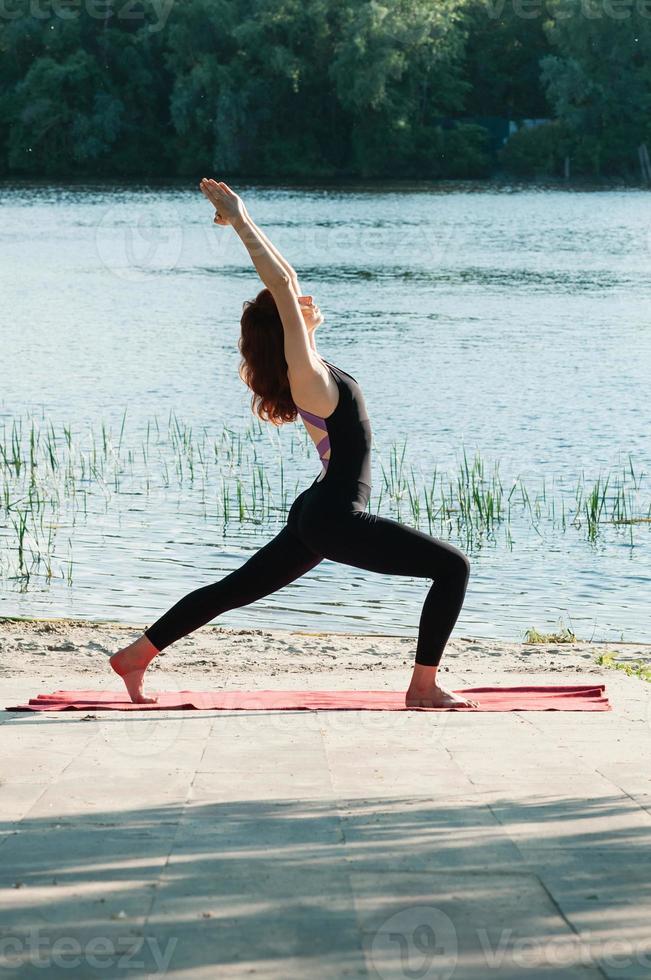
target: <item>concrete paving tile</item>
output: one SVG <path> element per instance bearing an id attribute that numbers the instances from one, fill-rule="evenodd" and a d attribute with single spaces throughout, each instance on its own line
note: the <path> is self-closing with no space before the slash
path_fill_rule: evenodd
<path id="1" fill-rule="evenodd" d="M 352 914 L 337 915 L 295 903 L 272 925 L 270 916 L 264 906 L 240 912 L 236 906 L 230 914 L 206 910 L 198 920 L 175 922 L 172 916 L 150 921 L 147 928 L 149 941 L 160 950 L 159 959 L 169 949 L 169 963 L 163 976 L 169 980 L 233 980 L 254 977 L 258 980 L 353 980 L 367 980 L 369 974 Z M 152 971 L 146 976 L 158 976 Z"/>
<path id="2" fill-rule="evenodd" d="M 79 745 L 87 744 L 95 735 L 89 722 L 81 722 L 73 726 L 68 726 L 61 722 L 55 724 L 50 718 L 45 722 L 42 716 L 36 718 L 36 723 L 24 723 L 3 727 L 1 742 L 2 752 L 7 754 L 19 747 L 31 748 L 38 747 L 45 748 L 54 755 L 65 754 L 76 750 Z M 27 715 L 22 715 L 21 718 L 25 719 Z"/>
<path id="3" fill-rule="evenodd" d="M 644 853 L 644 848 L 638 850 L 635 846 L 629 849 L 612 847 L 607 844 L 598 844 L 583 847 L 560 846 L 555 849 L 550 846 L 537 848 L 534 842 L 513 841 L 519 853 L 521 865 L 531 868 L 536 868 L 541 874 L 552 872 L 572 877 L 584 874 L 619 874 L 632 884 L 646 881 L 648 874 L 646 862 L 640 862 L 640 855 Z"/>
<path id="4" fill-rule="evenodd" d="M 331 770 L 339 772 L 354 767 L 366 768 L 379 766 L 392 773 L 408 769 L 428 773 L 443 770 L 451 770 L 455 768 L 447 752 L 440 747 L 419 748 L 415 745 L 385 744 L 377 745 L 352 754 L 349 747 L 335 747 L 330 744 L 326 748 L 327 762 Z"/>
<path id="5" fill-rule="evenodd" d="M 310 806 L 310 801 L 297 800 L 287 804 L 270 801 L 250 804 L 245 802 L 204 804 L 197 810 L 187 808 L 174 839 L 174 852 L 203 854 L 250 854 L 257 858 L 269 856 L 269 849 L 273 848 L 273 854 L 281 855 L 290 849 L 327 845 L 341 845 L 343 841 L 340 818 L 333 804 L 327 801 L 317 807 Z"/>
<path id="6" fill-rule="evenodd" d="M 524 746 L 521 752 L 503 751 L 497 745 L 493 754 L 483 756 L 470 749 L 460 749 L 455 746 L 449 746 L 450 755 L 456 764 L 465 771 L 476 773 L 497 774 L 501 772 L 519 772 L 524 776 L 544 772 L 567 775 L 568 780 L 573 772 L 594 773 L 594 766 L 578 758 L 574 760 L 571 767 L 568 766 L 567 752 L 554 752 L 528 751 Z"/>
<path id="7" fill-rule="evenodd" d="M 645 873 L 640 870 L 646 867 L 646 863 L 640 864 L 640 854 L 644 852 L 642 848 L 639 852 L 635 847 L 629 850 L 614 848 L 607 844 L 596 844 L 583 847 L 564 846 L 552 847 L 536 847 L 535 842 L 514 840 L 513 843 L 519 853 L 519 861 L 522 866 L 535 870 L 542 875 L 551 872 L 562 874 L 572 877 L 586 873 L 595 874 L 607 873 L 615 875 L 619 874 L 628 881 L 632 883 L 646 880 Z"/>
<path id="8" fill-rule="evenodd" d="M 651 794 L 651 753 L 646 758 L 642 758 L 634 764 L 599 764 L 598 773 L 629 796 L 643 796 Z"/>
<path id="9" fill-rule="evenodd" d="M 64 743 L 60 740 L 55 739 L 45 744 L 37 740 L 27 743 L 22 740 L 10 740 L 11 744 L 6 743 L 3 738 L 0 750 L 0 779 L 14 782 L 35 780 L 49 775 L 53 778 L 63 772 L 68 764 L 86 749 L 90 740 L 86 738 Z"/>
<path id="10" fill-rule="evenodd" d="M 636 723 L 647 722 L 650 700 L 648 695 L 637 698 L 631 697 L 629 691 L 618 696 L 613 692 L 611 684 L 607 683 L 606 690 L 611 706 L 611 711 L 585 712 L 526 712 L 526 722 L 551 737 L 555 733 L 577 728 L 572 723 L 572 717 L 581 716 L 581 731 L 611 731 L 618 727 L 617 722 L 621 722 L 625 726 Z M 585 677 L 581 682 L 585 684 Z"/>
<path id="11" fill-rule="evenodd" d="M 438 767 L 423 765 L 414 760 L 410 766 L 395 767 L 379 760 L 373 765 L 340 765 L 331 769 L 332 787 L 340 798 L 376 796 L 437 795 L 452 793 L 462 793 L 467 795 L 472 792 L 472 786 L 467 776 L 448 758 L 441 756 Z"/>
<path id="12" fill-rule="evenodd" d="M 254 769 L 249 771 L 245 769 L 223 770 L 212 772 L 197 772 L 192 784 L 191 797 L 195 803 L 207 803 L 213 800 L 233 801 L 242 800 L 254 801 L 306 799 L 329 799 L 334 795 L 329 773 L 322 769 L 304 771 L 299 763 L 294 769 Z"/>
<path id="13" fill-rule="evenodd" d="M 154 741 L 142 743 L 124 740 L 117 742 L 93 742 L 85 747 L 67 767 L 65 776 L 78 776 L 83 779 L 90 773 L 100 772 L 108 777 L 113 777 L 123 772 L 126 766 L 132 776 L 141 772 L 144 778 L 150 773 L 159 778 L 163 772 L 192 772 L 200 763 L 204 753 L 205 743 L 200 740 L 183 740 L 172 743 Z"/>
<path id="14" fill-rule="evenodd" d="M 627 790 L 627 794 L 641 807 L 647 811 L 645 812 L 651 813 L 651 793 L 646 792 L 640 793 Z"/>
<path id="15" fill-rule="evenodd" d="M 94 744 L 99 748 L 105 746 L 108 750 L 113 749 L 120 753 L 152 755 L 176 748 L 180 749 L 192 744 L 204 744 L 210 735 L 212 720 L 197 712 L 102 712 L 97 711 L 95 720 L 87 722 L 87 726 L 94 733 Z"/>
<path id="16" fill-rule="evenodd" d="M 417 745 L 421 743 L 427 743 L 429 736 L 438 737 L 447 729 L 453 716 L 452 712 L 415 712 L 337 711 L 320 711 L 318 715 L 320 729 L 325 740 L 329 742 L 350 745 L 353 735 L 357 744 L 366 747 L 384 743 L 401 743 L 407 745 Z"/>
<path id="17" fill-rule="evenodd" d="M 46 969 L 29 962 L 27 946 L 16 977 L 125 976 L 128 966 L 91 963 L 93 939 L 140 943 L 144 959 L 135 975 L 162 975 L 165 952 L 171 953 L 166 976 L 183 978 L 255 976 L 281 978 L 444 976 L 453 937 L 455 978 L 592 977 L 641 980 L 646 924 L 650 920 L 648 863 L 651 791 L 644 762 L 651 731 L 648 693 L 619 675 L 612 688 L 617 710 L 609 713 L 415 713 L 335 712 L 99 714 L 91 720 L 70 716 L 14 716 L 2 724 L 0 780 L 0 857 L 7 887 L 1 895 L 16 937 L 37 928 L 51 951 L 57 938 L 80 944 L 82 960 L 74 969 L 51 958 Z M 628 944 L 629 964 L 605 956 L 616 937 Z M 27 879 L 15 889 L 14 873 Z M 512 674 L 494 681 L 516 683 Z"/>
<path id="18" fill-rule="evenodd" d="M 630 862 L 611 862 L 612 855 L 606 854 L 610 867 L 599 866 L 599 855 L 584 863 L 551 868 L 540 865 L 539 876 L 565 917 L 579 935 L 587 938 L 605 976 L 630 980 L 647 980 L 651 974 L 651 934 L 649 928 L 651 917 L 651 884 L 647 869 L 634 860 Z"/>
<path id="19" fill-rule="evenodd" d="M 616 790 L 611 781 L 600 775 L 589 770 L 574 772 L 569 766 L 562 770 L 554 770 L 524 771 L 515 769 L 507 770 L 501 773 L 477 772 L 468 771 L 467 776 L 473 788 L 476 792 L 485 791 L 494 793 L 496 797 L 501 795 L 518 797 L 524 795 L 534 797 L 550 795 L 567 796 L 568 798 L 612 795 Z"/>
<path id="20" fill-rule="evenodd" d="M 295 853 L 293 861 L 285 857 L 275 860 L 271 850 L 263 860 L 237 858 L 190 860 L 186 854 L 174 854 L 157 891 L 147 929 L 158 936 L 173 937 L 178 940 L 171 966 L 172 971 L 192 970 L 196 961 L 217 963 L 225 976 L 233 975 L 231 969 L 244 969 L 244 965 L 257 976 L 260 969 L 263 976 L 295 976 L 365 976 L 364 962 L 347 872 L 343 860 L 329 861 L 318 850 L 314 853 L 309 850 Z"/>
<path id="21" fill-rule="evenodd" d="M 67 904 L 61 921 L 49 921 L 40 914 L 43 908 L 57 905 L 55 894 L 42 889 L 31 897 L 38 903 L 38 913 L 32 912 L 29 925 L 16 923 L 3 929 L 0 962 L 3 978 L 34 980 L 45 977 L 57 980 L 72 976 L 87 978 L 104 977 L 142 976 L 150 977 L 165 976 L 164 968 L 169 951 L 145 934 L 145 916 L 143 912 L 151 903 L 150 893 L 133 890 L 128 893 L 116 893 L 110 898 L 95 897 L 91 893 Z"/>
<path id="22" fill-rule="evenodd" d="M 274 745 L 265 747 L 265 752 L 252 756 L 251 746 L 242 745 L 234 746 L 217 744 L 213 742 L 206 746 L 198 765 L 199 770 L 204 773 L 245 769 L 250 772 L 280 771 L 290 773 L 300 768 L 310 771 L 327 770 L 327 759 L 322 745 Z"/>
<path id="23" fill-rule="evenodd" d="M 544 977 L 604 978 L 596 966 L 582 962 L 576 935 L 564 920 L 544 887 L 533 873 L 491 872 L 353 872 L 351 881 L 370 976 L 389 977 L 413 975 L 480 980 L 493 976 L 509 980 Z"/>
<path id="24" fill-rule="evenodd" d="M 49 884 L 24 882 L 18 887 L 3 887 L 0 891 L 0 905 L 3 933 L 12 930 L 24 929 L 31 923 L 41 926 L 54 926 L 72 931 L 105 922 L 125 918 L 142 926 L 151 903 L 155 884 L 150 876 L 139 876 L 135 867 L 131 874 L 115 881 L 94 879 L 90 876 L 73 884 L 59 885 L 58 880 L 53 877 Z"/>
<path id="25" fill-rule="evenodd" d="M 135 810 L 143 815 L 144 820 L 154 810 L 169 807 L 172 813 L 186 798 L 193 774 L 173 771 L 153 778 L 145 778 L 140 774 L 132 775 L 125 766 L 126 771 L 107 774 L 100 769 L 83 778 L 78 774 L 71 775 L 65 774 L 46 789 L 26 815 L 31 819 L 82 815 L 86 823 L 121 821 Z"/>
<path id="26" fill-rule="evenodd" d="M 93 881 L 129 881 L 136 869 L 139 876 L 158 872 L 166 860 L 177 830 L 177 824 L 172 822 L 148 826 L 111 828 L 84 825 L 83 821 L 53 822 L 38 821 L 36 827 L 25 829 L 23 824 L 3 848 L 0 870 L 0 886 L 12 887 L 17 880 L 27 887 L 44 883 L 50 884 L 54 878 L 60 886 L 75 886 L 78 882 Z"/>
<path id="27" fill-rule="evenodd" d="M 600 753 L 595 745 L 590 747 L 568 745 L 564 747 L 566 754 L 566 763 L 570 769 L 588 768 L 610 779 L 615 774 L 619 773 L 647 775 L 651 764 L 651 746 L 648 752 L 641 752 L 639 760 L 632 760 L 630 756 L 630 744 L 622 746 L 621 751 L 612 751 L 606 750 Z"/>
<path id="28" fill-rule="evenodd" d="M 503 869 L 522 861 L 519 852 L 488 806 L 471 800 L 439 797 L 408 801 L 402 799 L 394 801 L 363 800 L 357 806 L 350 802 L 339 808 L 342 832 L 346 843 L 346 861 L 356 870 L 383 870 L 430 871 Z"/>
<path id="29" fill-rule="evenodd" d="M 242 741 L 251 743 L 251 739 L 264 737 L 265 741 L 285 743 L 295 742 L 299 739 L 305 744 L 320 741 L 325 717 L 332 713 L 301 710 L 269 710 L 259 711 L 234 710 L 220 712 L 214 716 L 209 739 L 218 742 L 228 738 L 230 742 Z M 334 714 L 348 714 L 348 712 L 335 712 Z"/>
<path id="30" fill-rule="evenodd" d="M 524 845 L 532 843 L 537 849 L 571 847 L 575 852 L 601 846 L 615 848 L 626 854 L 639 847 L 644 851 L 651 846 L 651 817 L 644 809 L 622 793 L 581 799 L 578 795 L 511 801 L 496 801 L 490 806 L 494 815 L 516 843 Z"/>
<path id="31" fill-rule="evenodd" d="M 274 902 L 291 903 L 296 901 L 326 908 L 350 907 L 350 887 L 348 881 L 348 869 L 344 860 L 344 844 L 304 848 L 292 855 L 277 855 L 269 849 L 262 858 L 225 852 L 209 856 L 196 856 L 186 851 L 173 851 L 156 888 L 152 916 L 169 915 L 190 919 L 198 917 L 204 909 L 214 903 L 214 910 L 227 910 L 229 902 L 240 906 L 267 904 L 271 907 Z M 332 860 L 324 860 L 327 853 Z"/>
<path id="32" fill-rule="evenodd" d="M 20 779 L 12 782 L 4 781 L 0 785 L 0 827 L 4 831 L 14 826 L 36 803 L 52 784 L 50 780 L 44 781 L 24 780 Z"/>

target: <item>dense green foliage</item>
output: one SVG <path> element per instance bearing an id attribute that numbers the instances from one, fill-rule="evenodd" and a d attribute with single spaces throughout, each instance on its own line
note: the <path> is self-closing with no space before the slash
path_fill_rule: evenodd
<path id="1" fill-rule="evenodd" d="M 574 174 L 637 174 L 639 145 L 651 141 L 651 0 L 647 16 L 640 0 L 591 0 L 599 16 L 586 16 L 586 0 L 546 0 L 532 17 L 532 0 L 257 0 L 6 0 L 0 18 L 0 173 L 32 175 L 196 175 L 200 170 L 259 177 L 342 176 L 478 177 L 501 166 L 520 174 L 561 174 L 569 156 Z M 495 125 L 528 118 L 554 118 L 554 123 L 519 131 L 501 151 Z"/>

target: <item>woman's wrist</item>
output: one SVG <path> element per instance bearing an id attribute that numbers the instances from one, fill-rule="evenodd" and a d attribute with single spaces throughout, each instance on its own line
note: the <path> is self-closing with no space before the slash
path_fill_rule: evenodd
<path id="1" fill-rule="evenodd" d="M 245 215 L 238 215 L 231 223 L 235 231 L 239 233 L 242 230 L 246 229 L 247 227 L 251 227 L 251 220 L 247 212 Z"/>
<path id="2" fill-rule="evenodd" d="M 300 289 L 296 272 L 291 265 L 281 254 L 268 237 L 253 220 L 247 212 L 246 217 L 247 222 L 250 228 L 275 257 L 278 263 L 282 266 L 283 270 L 287 273 L 297 295 L 300 295 Z"/>
<path id="3" fill-rule="evenodd" d="M 246 248 L 260 277 L 265 285 L 269 288 L 271 282 L 278 282 L 289 280 L 289 276 L 282 262 L 280 262 L 273 248 L 254 223 L 246 211 L 244 215 L 239 215 L 233 220 L 232 225 Z"/>

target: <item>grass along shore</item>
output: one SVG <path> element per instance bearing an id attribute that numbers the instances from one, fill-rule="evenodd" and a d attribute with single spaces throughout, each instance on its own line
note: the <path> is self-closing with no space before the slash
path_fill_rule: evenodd
<path id="1" fill-rule="evenodd" d="M 103 507 L 105 513 L 119 512 L 123 501 L 160 492 L 178 495 L 179 501 L 191 497 L 208 525 L 244 528 L 247 533 L 273 533 L 283 523 L 290 504 L 307 481 L 297 477 L 297 467 L 314 465 L 314 448 L 304 427 L 297 425 L 276 430 L 255 418 L 240 432 L 225 424 L 220 432 L 194 429 L 171 412 L 164 424 L 156 416 L 136 433 L 127 435 L 125 410 L 117 434 L 105 421 L 86 427 L 58 424 L 30 414 L 0 425 L 0 510 L 6 530 L 0 546 L 0 576 L 28 588 L 32 577 L 42 582 L 59 576 L 74 584 L 74 529 Z M 487 541 L 495 542 L 499 531 L 505 547 L 513 548 L 511 525 L 524 523 L 534 533 L 549 531 L 578 534 L 582 541 L 595 544 L 606 529 L 614 529 L 633 548 L 636 531 L 647 534 L 651 523 L 651 491 L 647 477 L 630 456 L 615 469 L 570 480 L 543 473 L 534 485 L 520 477 L 502 478 L 498 459 L 489 463 L 477 451 L 470 457 L 464 447 L 452 470 L 424 467 L 407 456 L 407 439 L 401 445 L 373 446 L 380 473 L 368 504 L 370 512 L 390 516 L 470 550 Z M 62 559 L 61 534 L 67 534 L 67 558 Z"/>

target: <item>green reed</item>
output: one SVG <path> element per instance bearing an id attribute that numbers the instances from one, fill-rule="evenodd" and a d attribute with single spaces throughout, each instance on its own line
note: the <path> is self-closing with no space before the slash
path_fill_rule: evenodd
<path id="1" fill-rule="evenodd" d="M 0 507 L 10 519 L 14 534 L 4 542 L 1 567 L 11 569 L 13 561 L 18 578 L 42 573 L 48 580 L 55 575 L 56 534 L 60 528 L 74 528 L 80 519 L 89 520 L 103 504 L 105 511 L 118 506 L 122 497 L 148 495 L 153 491 L 178 493 L 180 502 L 190 492 L 201 502 L 206 520 L 227 528 L 232 524 L 271 529 L 283 521 L 292 499 L 306 482 L 295 476 L 287 480 L 287 465 L 295 475 L 297 459 L 312 469 L 315 461 L 312 442 L 303 426 L 287 427 L 286 433 L 263 424 L 256 416 L 243 432 L 225 424 L 217 434 L 203 426 L 197 429 L 171 411 L 165 428 L 154 415 L 138 437 L 128 436 L 126 410 L 121 417 L 117 439 L 104 419 L 83 434 L 70 425 L 29 418 L 26 427 L 20 418 L 0 430 Z M 386 453 L 375 447 L 381 475 L 368 506 L 438 535 L 455 535 L 474 548 L 496 539 L 496 532 L 502 527 L 506 546 L 513 548 L 512 520 L 525 521 L 541 536 L 540 524 L 564 531 L 572 525 L 594 544 L 605 525 L 625 529 L 633 545 L 633 527 L 651 522 L 651 505 L 642 472 L 636 470 L 631 455 L 621 472 L 614 471 L 590 483 L 583 472 L 573 486 L 559 483 L 544 473 L 537 491 L 515 476 L 505 490 L 498 461 L 489 462 L 477 451 L 471 457 L 465 449 L 449 473 L 433 466 L 418 469 L 407 457 L 407 439 L 400 445 L 392 444 Z M 74 561 L 70 560 L 62 575 L 72 581 Z"/>
<path id="2" fill-rule="evenodd" d="M 628 662 L 616 659 L 618 655 L 615 651 L 606 651 L 597 657 L 596 662 L 600 665 L 609 668 L 623 671 L 629 676 L 636 677 L 647 682 L 651 682 L 651 663 L 641 660 L 636 660 Z"/>
<path id="3" fill-rule="evenodd" d="M 573 631 L 567 627 L 563 627 L 557 633 L 541 633 L 533 627 L 527 630 L 524 635 L 524 641 L 529 644 L 546 644 L 553 643 L 557 644 L 577 642 L 577 638 Z"/>

